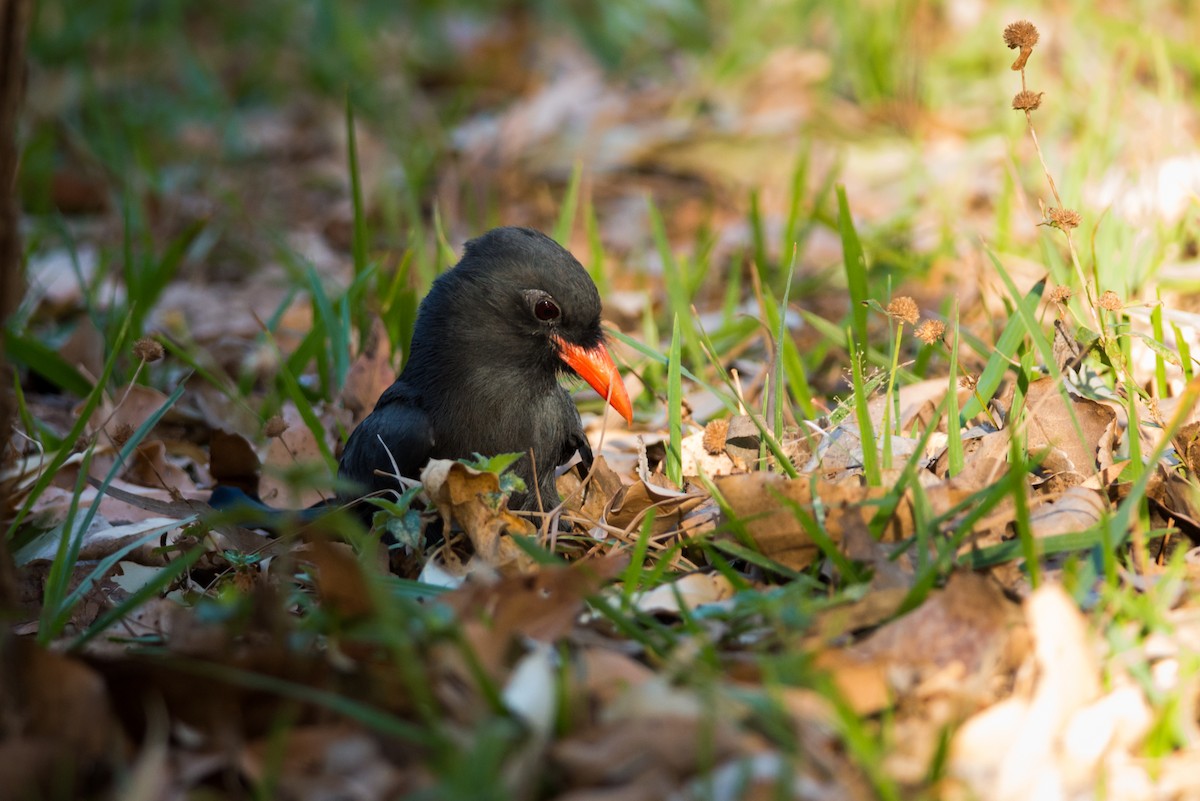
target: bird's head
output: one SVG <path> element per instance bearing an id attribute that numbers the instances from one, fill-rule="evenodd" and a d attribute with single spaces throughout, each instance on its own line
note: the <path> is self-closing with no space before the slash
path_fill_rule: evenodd
<path id="1" fill-rule="evenodd" d="M 552 238 L 529 228 L 499 227 L 467 243 L 461 262 L 437 282 L 427 301 L 454 308 L 461 321 L 453 327 L 460 332 L 469 326 L 473 348 L 494 361 L 496 370 L 515 364 L 525 371 L 552 375 L 562 372 L 579 375 L 628 421 L 632 421 L 632 408 L 626 389 L 606 346 L 601 327 L 601 301 L 595 285 L 582 265 Z"/>

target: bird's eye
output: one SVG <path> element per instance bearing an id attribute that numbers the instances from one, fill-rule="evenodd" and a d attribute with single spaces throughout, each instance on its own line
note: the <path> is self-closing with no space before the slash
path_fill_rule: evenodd
<path id="1" fill-rule="evenodd" d="M 534 309 L 535 316 L 541 321 L 546 322 L 559 318 L 560 314 L 560 309 L 553 301 L 546 298 L 542 298 L 536 302 Z"/>

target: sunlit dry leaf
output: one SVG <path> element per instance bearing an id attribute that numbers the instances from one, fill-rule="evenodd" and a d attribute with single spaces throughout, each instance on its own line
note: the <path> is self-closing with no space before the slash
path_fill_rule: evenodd
<path id="1" fill-rule="evenodd" d="M 457 522 L 469 537 L 477 556 L 493 567 L 520 572 L 530 566 L 530 558 L 508 538 L 502 536 L 505 532 L 531 536 L 535 530 L 531 522 L 508 511 L 506 496 L 500 494 L 499 477 L 490 472 L 477 470 L 457 461 L 434 459 L 423 468 L 420 478 L 423 488 L 448 526 L 451 521 Z"/>
<path id="2" fill-rule="evenodd" d="M 736 469 L 735 461 L 723 450 L 716 453 L 710 453 L 704 443 L 705 431 L 696 431 L 683 438 L 681 445 L 682 475 L 687 476 L 696 476 L 702 474 L 712 477 L 730 474 Z"/>
<path id="3" fill-rule="evenodd" d="M 590 477 L 585 487 L 581 486 L 583 480 L 576 469 L 568 469 L 557 478 L 557 488 L 564 503 L 564 508 L 576 512 L 584 519 L 590 522 L 601 520 L 610 502 L 624 485 L 618 475 L 609 465 L 605 457 L 597 454 L 594 459 Z"/>
<path id="4" fill-rule="evenodd" d="M 810 462 L 805 465 L 805 472 L 857 470 L 863 466 L 863 443 L 857 423 L 844 421 L 825 436 L 821 440 Z M 916 452 L 917 440 L 908 437 L 891 435 L 893 457 L 896 464 L 901 464 Z M 882 454 L 884 435 L 872 431 L 869 441 Z"/>
<path id="5" fill-rule="evenodd" d="M 607 525 L 631 531 L 638 526 L 650 507 L 654 508 L 655 515 L 653 533 L 662 534 L 682 527 L 687 513 L 701 505 L 706 499 L 703 495 L 687 494 L 638 481 L 622 488 L 613 498 L 606 517 Z"/>
<path id="6" fill-rule="evenodd" d="M 820 548 L 810 538 L 794 508 L 797 504 L 814 520 L 813 499 L 815 491 L 826 511 L 844 507 L 855 511 L 865 523 L 871 521 L 879 507 L 872 503 L 891 491 L 885 487 L 870 488 L 862 486 L 857 479 L 835 482 L 816 480 L 806 475 L 790 480 L 775 473 L 758 472 L 717 478 L 716 485 L 732 512 L 745 528 L 763 554 L 793 569 L 803 569 L 821 556 Z M 911 500 L 906 494 L 900 501 L 894 514 L 884 527 L 882 540 L 894 541 L 910 535 L 913 529 Z M 928 489 L 931 506 L 936 510 L 944 511 L 969 494 L 943 482 Z M 846 518 L 838 514 L 826 514 L 826 533 L 835 546 L 841 543 Z"/>
<path id="7" fill-rule="evenodd" d="M 1074 715 L 1100 696 L 1100 670 L 1084 618 L 1068 595 L 1059 587 L 1047 584 L 1035 591 L 1025 602 L 1025 615 L 1033 640 L 1037 682 L 1030 696 L 1016 695 L 974 716 L 958 731 L 952 744 L 950 771 L 980 798 L 1006 801 L 1030 798 L 1034 792 L 1054 792 L 1058 798 L 1089 789 L 1095 780 L 1095 760 L 1067 762 L 1065 738 Z M 1087 750 L 1073 745 L 1077 752 Z"/>
<path id="8" fill-rule="evenodd" d="M 1026 402 L 1028 438 L 1027 446 L 1031 455 L 1049 449 L 1051 453 L 1042 464 L 1042 470 L 1054 472 L 1074 472 L 1086 477 L 1095 473 L 1102 465 L 1097 462 L 1100 441 L 1115 418 L 1115 412 L 1107 406 L 1089 399 L 1073 398 L 1069 410 L 1055 379 L 1043 378 L 1031 383 L 1027 391 Z M 1081 439 L 1072 420 L 1072 410 L 1083 435 Z"/>
<path id="9" fill-rule="evenodd" d="M 920 420 L 928 420 L 928 412 L 931 406 L 936 409 L 946 394 L 948 387 L 946 379 L 938 377 L 900 386 L 896 391 L 899 408 L 898 424 L 901 431 L 917 434 L 913 430 L 914 424 Z M 876 430 L 876 437 L 880 436 L 888 399 L 883 395 L 878 395 L 870 399 L 868 407 L 873 426 Z M 897 416 L 893 413 L 891 421 L 892 426 L 897 425 Z"/>
<path id="10" fill-rule="evenodd" d="M 663 584 L 647 592 L 636 594 L 634 598 L 634 605 L 641 611 L 652 614 L 679 615 L 681 605 L 690 610 L 702 605 L 714 603 L 730 598 L 734 593 L 734 588 L 727 578 L 720 574 L 691 573 L 675 581 Z"/>
<path id="11" fill-rule="evenodd" d="M 954 691 L 966 704 L 979 704 L 990 698 L 996 678 L 1014 669 L 1024 655 L 1025 640 L 1020 630 L 1020 616 L 1015 606 L 1007 600 L 998 586 L 988 578 L 971 573 L 955 573 L 944 590 L 933 592 L 918 608 L 884 626 L 860 642 L 844 648 L 828 650 L 817 657 L 817 664 L 828 670 L 850 704 L 861 714 L 871 714 L 891 705 L 891 699 L 920 683 L 923 678 L 958 662 L 965 679 Z"/>
<path id="12" fill-rule="evenodd" d="M 1083 531 L 1098 523 L 1109 509 L 1109 504 L 1106 497 L 1102 497 L 1097 491 L 1076 486 L 1068 489 L 1060 496 L 1049 502 L 1042 504 L 1030 512 L 1030 523 L 1033 534 L 1038 537 L 1046 537 Z"/>
<path id="13" fill-rule="evenodd" d="M 1011 432 L 1008 428 L 997 431 L 988 431 L 977 428 L 972 430 L 971 436 L 964 436 L 963 442 L 964 458 L 964 469 L 952 479 L 954 485 L 968 491 L 977 491 L 993 485 L 999 477 L 1007 471 L 1008 465 L 1007 461 Z M 932 470 L 939 476 L 947 476 L 949 469 L 948 451 L 940 455 Z"/>

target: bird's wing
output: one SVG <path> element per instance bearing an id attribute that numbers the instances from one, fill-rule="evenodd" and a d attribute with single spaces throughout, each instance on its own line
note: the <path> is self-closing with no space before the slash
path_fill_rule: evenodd
<path id="1" fill-rule="evenodd" d="M 345 446 L 339 465 L 339 477 L 357 483 L 364 492 L 401 489 L 392 477 L 375 474 L 377 469 L 390 473 L 395 469 L 401 476 L 416 479 L 430 457 L 434 444 L 433 429 L 427 415 L 412 399 L 403 386 L 398 382 L 383 394 L 372 413 L 353 431 Z"/>

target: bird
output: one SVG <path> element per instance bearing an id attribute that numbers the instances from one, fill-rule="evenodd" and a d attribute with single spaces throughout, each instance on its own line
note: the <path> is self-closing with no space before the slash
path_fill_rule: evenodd
<path id="1" fill-rule="evenodd" d="M 509 509 L 548 512 L 561 502 L 555 485 L 556 469 L 578 455 L 589 470 L 593 455 L 572 397 L 559 379 L 576 376 L 584 380 L 628 422 L 632 422 L 632 407 L 625 385 L 607 347 L 601 324 L 602 303 L 598 290 L 585 268 L 571 253 L 546 234 L 530 228 L 501 226 L 467 242 L 459 263 L 436 278 L 419 307 L 409 352 L 399 375 L 349 437 L 339 460 L 339 485 L 356 488 L 351 492 L 339 490 L 339 502 L 354 502 L 355 492 L 370 496 L 400 489 L 395 474 L 415 480 L 430 459 L 458 459 L 520 452 L 511 469 L 527 487 L 509 496 Z"/>

